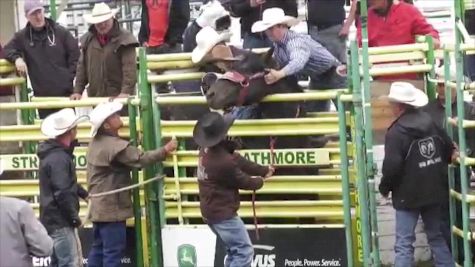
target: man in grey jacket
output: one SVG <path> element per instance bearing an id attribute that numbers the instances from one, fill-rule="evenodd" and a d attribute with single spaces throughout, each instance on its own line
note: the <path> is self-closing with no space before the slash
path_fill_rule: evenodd
<path id="1" fill-rule="evenodd" d="M 29 203 L 25 201 L 18 199 L 0 196 L 0 267 L 8 267 L 17 266 L 28 267 L 32 266 L 32 260 L 31 256 L 42 257 L 47 257 L 51 255 L 53 248 L 53 241 L 48 235 L 45 228 L 37 219 Z"/>

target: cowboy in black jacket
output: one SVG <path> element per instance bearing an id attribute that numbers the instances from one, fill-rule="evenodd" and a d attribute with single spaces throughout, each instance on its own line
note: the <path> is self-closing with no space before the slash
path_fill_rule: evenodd
<path id="1" fill-rule="evenodd" d="M 189 0 L 166 0 L 168 3 L 168 25 L 164 25 L 163 27 L 166 27 L 166 31 L 163 45 L 168 48 L 172 48 L 179 44 L 183 42 L 182 36 L 185 29 L 186 28 L 190 18 L 190 9 Z M 157 4 L 162 4 L 163 0 L 141 0 L 142 4 L 141 25 L 138 37 L 140 44 L 143 45 L 149 42 L 150 32 L 150 22 L 148 6 L 149 2 L 155 1 Z M 163 53 L 168 53 L 168 51 L 164 51 Z"/>
<path id="2" fill-rule="evenodd" d="M 444 174 L 448 164 L 455 156 L 453 143 L 444 130 L 437 126 L 428 114 L 417 108 L 427 105 L 428 99 L 424 92 L 405 82 L 394 82 L 391 86 L 389 97 L 394 114 L 398 117 L 389 128 L 385 140 L 385 155 L 382 171 L 383 175 L 379 189 L 382 195 L 386 197 L 392 192 L 393 205 L 396 210 L 396 222 L 395 267 L 413 266 L 414 241 L 416 237 L 414 232 L 419 216 L 423 220 L 428 241 L 433 253 L 435 266 L 454 266 L 451 254 L 441 232 L 441 204 L 447 196 L 447 190 L 444 184 L 447 178 Z"/>

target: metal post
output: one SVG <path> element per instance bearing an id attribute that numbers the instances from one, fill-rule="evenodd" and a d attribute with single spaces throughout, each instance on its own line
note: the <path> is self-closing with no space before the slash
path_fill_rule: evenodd
<path id="1" fill-rule="evenodd" d="M 135 248 L 136 262 L 136 266 L 140 267 L 144 267 L 143 247 L 142 230 L 142 217 L 141 213 L 140 192 L 140 187 L 133 190 L 134 223 L 135 231 L 135 241 L 136 243 Z M 130 141 L 133 146 L 138 146 L 137 134 L 136 119 L 137 114 L 136 107 L 131 104 L 129 99 L 128 107 L 129 115 Z M 136 185 L 139 181 L 139 176 L 137 167 L 132 170 L 132 183 Z"/>
<path id="2" fill-rule="evenodd" d="M 348 154 L 347 146 L 346 121 L 346 114 L 345 110 L 344 105 L 341 99 L 341 92 L 339 92 L 337 98 L 338 113 L 339 129 L 339 141 L 341 160 L 342 193 L 344 214 L 345 234 L 346 239 L 347 261 L 347 267 L 354 267 L 353 260 L 353 244 L 352 231 L 351 210 L 350 191 Z"/>
<path id="3" fill-rule="evenodd" d="M 56 0 L 50 0 L 50 18 L 55 21 L 57 20 L 57 15 Z"/>
<path id="4" fill-rule="evenodd" d="M 448 82 L 451 76 L 450 73 L 450 55 L 448 51 L 444 51 L 444 67 L 445 89 L 445 107 L 446 117 L 452 117 L 452 88 L 448 86 Z M 449 189 L 449 207 L 450 225 L 456 225 L 457 218 L 456 217 L 456 199 L 450 194 L 450 190 L 455 190 L 454 170 L 454 166 L 450 165 L 448 167 Z M 458 243 L 457 236 L 453 234 L 451 226 L 451 246 L 453 259 L 456 261 L 458 260 Z M 446 125 L 445 125 L 448 135 L 453 139 L 453 128 L 446 119 Z"/>
<path id="5" fill-rule="evenodd" d="M 380 266 L 378 231 L 375 188 L 374 173 L 375 169 L 376 169 L 373 157 L 373 134 L 372 119 L 371 102 L 369 64 L 367 18 L 367 0 L 361 0 L 362 44 L 362 54 L 363 82 L 362 92 L 364 123 L 364 144 L 366 147 L 366 170 L 365 183 L 368 187 L 369 195 L 370 214 L 372 247 L 372 263 L 376 266 Z"/>
<path id="6" fill-rule="evenodd" d="M 433 37 L 429 35 L 425 36 L 425 38 L 426 43 L 427 41 L 428 47 L 428 51 L 426 52 L 427 64 L 433 65 L 432 66 L 432 68 L 430 72 L 426 74 L 426 93 L 429 99 L 429 100 L 433 100 L 436 98 L 436 94 L 435 89 L 436 85 L 429 79 L 435 77 L 435 71 L 434 69 L 435 61 L 434 44 Z"/>
<path id="7" fill-rule="evenodd" d="M 361 225 L 362 232 L 363 262 L 363 266 L 370 266 L 371 257 L 370 224 L 368 205 L 368 189 L 366 181 L 366 171 L 365 156 L 363 141 L 364 136 L 363 135 L 364 130 L 363 125 L 363 111 L 361 99 L 360 79 L 359 72 L 358 48 L 356 42 L 352 41 L 350 46 L 351 50 L 351 62 L 352 60 L 351 68 L 352 76 L 354 109 L 355 129 L 355 138 L 356 153 L 354 161 L 357 168 L 357 197 L 360 204 L 359 207 L 361 214 L 359 218 L 359 222 Z"/>
<path id="8" fill-rule="evenodd" d="M 150 266 L 157 267 L 163 266 L 161 242 L 161 232 L 160 209 L 159 200 L 161 196 L 159 194 L 159 183 L 153 182 L 145 188 L 145 199 L 147 219 L 147 223 L 149 236 L 148 240 L 149 244 Z M 144 135 L 143 138 L 143 150 L 151 150 L 156 149 L 155 137 L 156 133 L 153 124 L 152 96 L 150 87 L 147 78 L 147 69 L 146 54 L 144 48 L 139 48 L 139 69 L 140 73 L 139 77 L 140 103 L 142 117 L 141 122 Z M 144 180 L 150 179 L 159 173 L 156 165 L 152 165 L 144 169 Z"/>
<path id="9" fill-rule="evenodd" d="M 161 146 L 161 113 L 157 103 L 155 100 L 155 93 L 151 93 L 152 97 L 150 98 L 152 110 L 152 121 L 153 125 L 152 126 L 155 132 L 154 139 L 155 137 L 155 143 L 157 148 Z M 165 205 L 163 197 L 164 192 L 163 191 L 164 184 L 163 180 L 159 180 L 157 189 L 158 191 L 159 216 L 160 224 L 160 229 L 166 224 Z M 163 167 L 161 163 L 158 163 L 157 166 L 158 167 L 157 172 L 161 174 L 163 171 Z"/>

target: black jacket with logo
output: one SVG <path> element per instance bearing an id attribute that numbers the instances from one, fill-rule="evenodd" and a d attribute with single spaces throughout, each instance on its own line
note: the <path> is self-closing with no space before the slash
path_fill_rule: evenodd
<path id="1" fill-rule="evenodd" d="M 75 39 L 69 31 L 52 20 L 46 18 L 46 27 L 39 31 L 33 29 L 29 23 L 21 30 L 17 32 L 4 48 L 5 58 L 13 64 L 17 58 L 22 57 L 28 68 L 28 75 L 30 79 L 35 96 L 69 96 L 73 91 L 73 83 L 76 73 L 76 69 L 80 53 L 77 39 Z"/>
<path id="2" fill-rule="evenodd" d="M 395 209 L 414 209 L 426 206 L 440 203 L 446 198 L 447 168 L 449 162 L 453 151 L 453 144 L 447 133 L 436 124 L 426 112 L 418 109 L 408 109 L 389 127 L 385 141 L 385 156 L 382 169 L 383 175 L 379 189 L 382 195 L 386 195 L 392 190 L 393 205 Z"/>
<path id="3" fill-rule="evenodd" d="M 76 227 L 80 225 L 79 212 L 79 197 L 86 198 L 88 194 L 86 190 L 80 186 L 77 182 L 76 172 L 73 153 L 72 149 L 65 148 L 55 140 L 51 139 L 40 144 L 38 150 L 38 156 L 40 160 L 39 174 L 40 190 L 40 219 L 43 224 L 49 233 L 51 233 L 58 229 L 66 227 Z"/>

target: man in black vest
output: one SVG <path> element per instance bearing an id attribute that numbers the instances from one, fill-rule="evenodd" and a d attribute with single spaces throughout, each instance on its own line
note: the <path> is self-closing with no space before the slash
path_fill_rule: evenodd
<path id="1" fill-rule="evenodd" d="M 452 161 L 458 156 L 452 141 L 444 130 L 439 127 L 428 114 L 418 108 L 424 106 L 428 103 L 428 99 L 424 92 L 405 82 L 394 82 L 391 86 L 388 99 L 397 118 L 389 128 L 385 140 L 385 155 L 382 171 L 383 175 L 379 189 L 382 195 L 386 198 L 392 192 L 393 207 L 396 211 L 396 224 L 395 267 L 413 266 L 415 230 L 418 219 L 422 217 L 427 238 L 432 252 L 435 266 L 455 266 L 450 252 L 441 232 L 441 204 L 446 198 L 446 182 L 447 178 L 444 174 L 448 163 Z"/>

